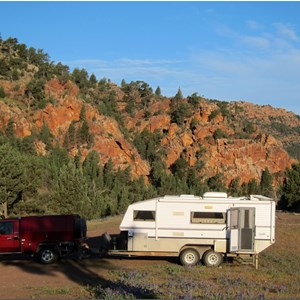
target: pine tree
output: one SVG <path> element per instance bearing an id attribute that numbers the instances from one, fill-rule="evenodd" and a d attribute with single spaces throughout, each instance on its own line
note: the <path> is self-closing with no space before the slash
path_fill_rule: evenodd
<path id="1" fill-rule="evenodd" d="M 49 157 L 47 159 L 46 167 L 48 170 L 50 178 L 49 181 L 51 182 L 57 180 L 58 177 L 60 172 L 60 168 L 65 165 L 69 164 L 72 161 L 69 155 L 67 150 L 65 148 L 61 148 L 58 144 L 51 150 Z"/>
<path id="2" fill-rule="evenodd" d="M 0 201 L 3 206 L 3 212 L 5 216 L 11 212 L 15 204 L 22 199 L 22 192 L 24 191 L 25 183 L 24 168 L 24 164 L 23 159 L 19 152 L 7 144 L 5 144 L 0 146 Z"/>
<path id="3" fill-rule="evenodd" d="M 208 179 L 208 183 L 207 181 L 210 190 L 213 191 L 222 192 L 226 191 L 226 188 L 224 182 L 224 178 L 223 174 L 219 173 L 214 176 Z"/>
<path id="4" fill-rule="evenodd" d="M 180 87 L 179 87 L 177 92 L 175 96 L 176 100 L 182 100 L 183 99 L 183 95 L 181 90 Z"/>
<path id="5" fill-rule="evenodd" d="M 95 217 L 100 217 L 105 216 L 107 204 L 104 200 L 105 199 L 105 195 L 109 194 L 110 191 L 111 190 L 104 186 L 103 169 L 99 164 L 100 159 L 99 154 L 95 151 L 91 151 L 87 156 L 82 165 L 82 170 L 85 177 L 87 181 L 88 187 L 88 196 L 91 201 L 92 213 Z"/>
<path id="6" fill-rule="evenodd" d="M 84 105 L 82 105 L 79 117 L 79 120 L 82 122 L 86 120 L 86 106 Z"/>
<path id="7" fill-rule="evenodd" d="M 52 135 L 50 130 L 46 122 L 44 122 L 40 132 L 39 137 L 41 140 L 46 146 L 46 150 L 48 150 L 52 149 L 52 141 L 53 135 Z"/>
<path id="8" fill-rule="evenodd" d="M 256 180 L 255 179 L 251 179 L 248 183 L 247 188 L 247 194 L 250 195 L 257 194 L 261 193 L 260 188 Z"/>
<path id="9" fill-rule="evenodd" d="M 12 210 L 15 215 L 28 214 L 46 214 L 46 202 L 44 198 L 39 194 L 39 190 L 42 186 L 45 193 L 46 187 L 44 184 L 48 175 L 44 167 L 45 158 L 41 156 L 31 155 L 26 155 L 24 158 L 24 188 L 22 192 L 22 199 L 18 202 L 14 204 Z"/>
<path id="10" fill-rule="evenodd" d="M 74 147 L 76 143 L 76 136 L 75 125 L 75 121 L 72 121 L 70 125 L 69 126 L 68 131 L 66 133 L 64 143 L 64 147 L 68 149 Z"/>
<path id="11" fill-rule="evenodd" d="M 163 176 L 166 175 L 166 164 L 162 160 L 156 159 L 158 160 L 153 161 L 152 166 L 150 173 L 150 180 L 152 185 L 156 188 L 160 187 L 162 183 L 161 182 Z"/>
<path id="12" fill-rule="evenodd" d="M 282 191 L 282 195 L 280 200 L 278 204 L 280 209 L 285 209 L 299 212 L 300 210 L 300 164 L 295 164 L 289 169 L 287 169 L 285 173 L 286 177 L 283 184 Z"/>
<path id="13" fill-rule="evenodd" d="M 1 85 L 0 88 L 0 98 L 5 98 L 6 96 L 6 94 L 4 89 Z M 1 74 L 1 70 L 0 71 L 0 76 Z M 0 67 L 1 68 L 1 64 Z"/>
<path id="14" fill-rule="evenodd" d="M 122 79 L 121 83 L 121 87 L 122 89 L 126 89 L 127 87 L 127 85 L 125 79 Z"/>
<path id="15" fill-rule="evenodd" d="M 272 198 L 274 197 L 273 176 L 272 178 L 271 172 L 270 174 L 268 167 L 262 173 L 260 185 L 262 195 Z"/>
<path id="16" fill-rule="evenodd" d="M 10 139 L 14 139 L 15 137 L 15 124 L 14 120 L 10 118 L 9 120 L 6 128 L 5 131 L 6 136 Z"/>
<path id="17" fill-rule="evenodd" d="M 78 147 L 77 152 L 74 158 L 74 163 L 77 169 L 80 169 L 82 166 L 81 162 L 82 158 L 82 154 L 80 150 L 80 147 L 79 149 Z"/>
<path id="18" fill-rule="evenodd" d="M 171 174 L 169 175 L 165 173 L 161 175 L 161 183 L 159 187 L 158 188 L 158 195 L 176 195 L 177 193 L 176 189 L 177 185 L 177 183 L 175 177 Z"/>
<path id="19" fill-rule="evenodd" d="M 183 98 L 183 96 L 180 88 L 179 88 L 176 94 L 171 100 L 171 111 L 172 113 L 176 112 L 176 111 L 178 108 L 179 104 Z"/>
<path id="20" fill-rule="evenodd" d="M 81 144 L 87 144 L 89 148 L 90 147 L 91 147 L 94 141 L 93 135 L 89 133 L 89 126 L 86 120 L 84 119 L 82 123 L 81 127 L 78 128 L 77 137 L 78 142 Z"/>
<path id="21" fill-rule="evenodd" d="M 99 165 L 100 158 L 98 152 L 94 151 L 91 151 L 86 157 L 82 165 L 83 169 L 83 174 L 88 178 L 90 182 L 94 181 L 98 181 L 99 177 L 103 175 L 102 173 L 103 173 Z"/>
<path id="22" fill-rule="evenodd" d="M 97 79 L 95 75 L 93 74 L 92 73 L 89 79 L 89 82 L 91 86 L 95 86 L 97 83 Z"/>
<path id="23" fill-rule="evenodd" d="M 230 196 L 239 196 L 240 194 L 240 177 L 237 177 L 230 182 L 228 192 Z"/>
<path id="24" fill-rule="evenodd" d="M 114 184 L 114 168 L 113 163 L 111 159 L 111 157 L 106 164 L 105 163 L 103 173 L 105 186 L 109 189 L 112 189 Z"/>
<path id="25" fill-rule="evenodd" d="M 171 121 L 176 124 L 181 125 L 183 124 L 185 120 L 191 117 L 193 113 L 191 105 L 188 103 L 184 103 L 184 102 L 182 103 L 178 103 L 174 106 L 172 106 L 171 115 Z"/>
<path id="26" fill-rule="evenodd" d="M 161 96 L 161 90 L 159 86 L 158 86 L 155 91 L 155 95 L 159 97 Z"/>
<path id="27" fill-rule="evenodd" d="M 188 164 L 185 158 L 181 157 L 180 156 L 170 167 L 170 169 L 174 176 L 178 178 L 185 179 L 187 178 L 188 166 Z"/>
<path id="28" fill-rule="evenodd" d="M 199 105 L 201 97 L 196 94 L 198 93 L 193 93 L 192 95 L 188 97 L 188 102 L 195 108 Z"/>
<path id="29" fill-rule="evenodd" d="M 76 166 L 72 163 L 70 163 L 61 167 L 58 178 L 54 186 L 54 192 L 51 198 L 51 207 L 55 213 L 69 214 L 70 213 L 75 214 L 79 214 L 85 217 L 89 218 L 91 215 L 91 204 L 90 200 L 88 196 L 88 185 L 86 180 L 81 170 L 76 168 Z"/>

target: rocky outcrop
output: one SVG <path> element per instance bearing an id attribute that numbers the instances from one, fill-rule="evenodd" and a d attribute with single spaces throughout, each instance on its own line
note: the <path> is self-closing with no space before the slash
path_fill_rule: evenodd
<path id="1" fill-rule="evenodd" d="M 300 120 L 294 114 L 267 106 L 259 106 L 244 102 L 230 103 L 229 108 L 233 114 L 239 113 L 246 120 L 253 121 L 256 130 L 247 138 L 235 137 L 235 128 L 221 112 L 217 113 L 218 107 L 214 102 L 206 101 L 202 98 L 198 107 L 194 110 L 193 115 L 180 126 L 171 122 L 170 111 L 170 99 L 162 98 L 149 105 L 147 118 L 143 109 L 136 111 L 134 117 L 125 113 L 126 104 L 123 98 L 123 93 L 116 85 L 112 85 L 118 104 L 119 109 L 123 112 L 125 120 L 124 124 L 129 132 L 135 132 L 147 129 L 151 132 L 159 131 L 162 135 L 161 146 L 166 154 L 165 159 L 168 168 L 180 157 L 185 157 L 190 167 L 194 167 L 200 160 L 204 166 L 200 171 L 203 176 L 208 178 L 220 173 L 224 174 L 227 184 L 236 177 L 240 177 L 241 182 L 247 182 L 253 178 L 260 180 L 262 171 L 267 167 L 272 174 L 277 174 L 281 179 L 285 169 L 295 162 L 286 152 L 281 141 L 269 134 L 263 134 L 262 124 L 269 124 L 273 120 L 280 120 L 295 128 L 300 127 Z M 62 84 L 56 79 L 51 79 L 45 86 L 45 95 L 54 100 L 43 109 L 31 112 L 26 105 L 26 101 L 16 103 L 12 100 L 7 99 L 0 102 L 0 127 L 4 132 L 12 119 L 16 136 L 22 137 L 29 136 L 33 130 L 39 131 L 45 123 L 55 137 L 55 141 L 62 145 L 69 127 L 74 121 L 78 129 L 80 122 L 80 112 L 85 105 L 85 116 L 90 132 L 94 138 L 93 146 L 81 145 L 80 150 L 83 160 L 89 152 L 93 150 L 97 151 L 103 164 L 111 158 L 116 168 L 124 169 L 130 166 L 134 177 L 139 176 L 147 177 L 150 172 L 150 167 L 148 162 L 142 159 L 133 144 L 124 137 L 119 125 L 115 119 L 102 115 L 95 107 L 82 101 L 78 87 L 70 81 Z M 0 82 L 11 98 L 20 97 L 25 85 L 17 91 L 14 87 L 15 83 Z M 39 155 L 45 155 L 47 151 L 44 144 L 37 140 L 34 144 Z M 215 134 L 219 129 L 227 138 L 216 138 Z M 74 157 L 78 151 L 77 146 L 68 150 Z M 192 120 L 196 120 L 196 126 L 190 127 Z M 214 112 L 214 118 L 210 117 Z M 237 128 L 241 125 L 237 124 Z"/>
<path id="2" fill-rule="evenodd" d="M 206 173 L 212 176 L 219 170 L 223 170 L 223 173 L 226 179 L 227 184 L 236 177 L 240 177 L 241 182 L 248 182 L 253 178 L 258 181 L 260 180 L 262 171 L 268 168 L 272 174 L 281 173 L 296 160 L 291 159 L 285 150 L 283 150 L 282 145 L 271 136 L 264 136 L 260 139 L 256 140 L 242 140 L 229 141 L 226 139 L 218 139 L 216 146 L 210 147 L 210 151 L 207 155 L 207 163 L 205 169 Z"/>
<path id="3" fill-rule="evenodd" d="M 32 124 L 31 123 L 27 118 L 26 114 L 24 114 L 24 110 L 21 109 L 13 104 L 13 102 L 9 103 L 9 100 L 8 102 L 4 102 L 0 101 L 0 128 L 4 131 L 7 129 L 9 122 L 13 122 L 14 131 L 17 136 L 24 137 L 31 135 L 32 128 Z"/>
<path id="4" fill-rule="evenodd" d="M 33 129 L 40 130 L 45 123 L 57 141 L 62 145 L 69 127 L 73 121 L 79 122 L 81 109 L 85 105 L 86 113 L 86 118 L 89 128 L 90 133 L 94 136 L 94 144 L 89 148 L 84 145 L 80 149 L 83 160 L 89 152 L 93 150 L 97 151 L 103 164 L 111 158 L 116 168 L 126 169 L 130 165 L 133 177 L 142 176 L 148 176 L 150 171 L 149 165 L 146 161 L 142 160 L 138 152 L 124 137 L 117 122 L 111 118 L 103 116 L 91 105 L 83 104 L 82 100 L 78 98 L 79 90 L 76 85 L 69 81 L 63 85 L 55 79 L 49 81 L 45 88 L 45 93 L 50 97 L 54 98 L 57 102 L 56 104 L 48 104 L 44 109 L 35 111 L 34 115 L 29 115 L 24 111 L 15 106 L 9 105 L 0 101 L 0 128 L 5 129 L 10 119 L 14 120 L 16 136 L 23 137 L 31 135 Z M 41 155 L 46 155 L 45 145 L 38 140 L 35 144 L 37 152 Z M 78 151 L 77 149 L 69 149 L 71 155 L 76 155 Z"/>

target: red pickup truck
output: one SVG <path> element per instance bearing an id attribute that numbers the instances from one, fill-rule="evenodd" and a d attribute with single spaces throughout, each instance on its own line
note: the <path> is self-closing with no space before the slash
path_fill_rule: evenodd
<path id="1" fill-rule="evenodd" d="M 80 254 L 84 249 L 86 238 L 86 233 L 87 229 L 85 220 L 78 215 L 50 215 L 46 216 L 34 216 L 15 218 L 9 218 L 0 220 L 0 254 L 23 254 L 27 253 L 36 255 L 41 263 L 48 264 L 55 262 L 58 258 L 68 254 L 76 253 Z"/>

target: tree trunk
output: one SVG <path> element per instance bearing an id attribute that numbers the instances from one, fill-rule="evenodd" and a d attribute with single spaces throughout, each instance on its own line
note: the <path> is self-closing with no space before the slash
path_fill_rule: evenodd
<path id="1" fill-rule="evenodd" d="M 3 216 L 5 217 L 3 218 L 7 218 L 7 201 L 6 201 L 2 203 L 2 213 L 1 211 L 2 215 Z"/>

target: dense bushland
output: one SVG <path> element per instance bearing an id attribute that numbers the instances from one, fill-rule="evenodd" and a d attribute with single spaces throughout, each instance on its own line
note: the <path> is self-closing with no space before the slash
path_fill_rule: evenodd
<path id="1" fill-rule="evenodd" d="M 272 176 L 267 168 L 262 173 L 260 181 L 253 180 L 241 184 L 238 176 L 227 187 L 225 183 L 225 174 L 220 173 L 209 178 L 199 175 L 205 163 L 200 159 L 205 149 L 200 149 L 195 166 L 190 167 L 183 154 L 168 168 L 166 167 L 164 150 L 161 146 L 162 132 L 151 133 L 147 130 L 129 132 L 124 123 L 124 112 L 134 117 L 138 110 L 143 110 L 145 120 L 151 116 L 149 109 L 150 104 L 164 98 L 159 87 L 154 92 L 148 84 L 142 81 L 126 83 L 123 79 L 120 89 L 123 93 L 122 100 L 126 104 L 123 112 L 118 106 L 116 93 L 109 79 L 103 78 L 99 82 L 94 74 L 89 75 L 86 70 L 75 68 L 71 73 L 68 66 L 50 61 L 50 56 L 39 49 L 20 44 L 15 37 L 4 40 L 0 37 L 0 80 L 16 82 L 15 91 L 20 88 L 19 83 L 26 83 L 24 95 L 12 100 L 0 84 L 0 101 L 6 101 L 13 105 L 19 105 L 29 113 L 45 107 L 49 102 L 55 105 L 56 100 L 45 93 L 45 83 L 53 77 L 64 83 L 71 79 L 79 88 L 81 99 L 97 108 L 100 113 L 116 120 L 123 134 L 137 149 L 141 157 L 149 163 L 151 171 L 148 178 L 131 178 L 130 166 L 125 169 L 116 168 L 110 160 L 103 165 L 97 152 L 91 151 L 83 161 L 80 152 L 81 147 L 91 148 L 94 142 L 94 137 L 91 133 L 86 118 L 84 104 L 80 116 L 80 120 L 70 124 L 62 145 L 53 137 L 46 121 L 40 130 L 33 129 L 31 135 L 22 139 L 15 136 L 13 119 L 9 121 L 0 134 L 0 203 L 2 203 L 4 212 L 9 215 L 63 213 L 78 213 L 88 218 L 95 218 L 122 213 L 130 203 L 159 195 L 172 194 L 191 194 L 200 195 L 209 190 L 226 191 L 233 196 L 256 194 L 260 193 L 272 197 L 282 195 L 281 209 L 299 210 L 300 168 L 295 165 L 292 170 L 287 170 L 283 186 L 278 190 L 274 189 Z M 202 98 L 195 93 L 183 101 L 183 94 L 179 88 L 177 94 L 170 100 L 170 120 L 180 126 L 186 126 L 186 119 L 192 117 L 193 111 L 197 109 Z M 249 121 L 240 121 L 237 114 L 232 114 L 227 102 L 212 100 L 218 107 L 209 117 L 212 122 L 219 115 L 223 116 L 232 127 L 238 127 L 234 137 L 250 138 L 256 127 Z M 35 141 L 42 141 L 46 147 L 46 155 L 42 156 L 36 154 Z M 221 129 L 217 129 L 212 138 L 215 143 L 218 139 L 229 137 Z M 277 119 L 273 130 L 284 133 L 290 128 L 281 125 Z M 198 123 L 195 118 L 190 122 L 188 130 L 194 131 Z M 74 158 L 69 155 L 69 148 L 78 148 L 78 155 Z M 292 151 L 297 152 L 295 146 Z"/>

